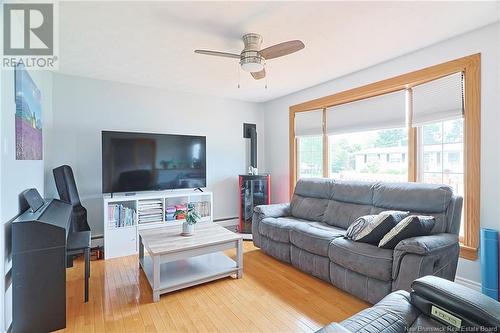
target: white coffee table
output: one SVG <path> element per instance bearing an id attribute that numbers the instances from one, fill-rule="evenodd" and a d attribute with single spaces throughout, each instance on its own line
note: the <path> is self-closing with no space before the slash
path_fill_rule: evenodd
<path id="1" fill-rule="evenodd" d="M 195 235 L 187 237 L 181 235 L 181 226 L 177 225 L 144 230 L 139 230 L 139 262 L 153 290 L 153 301 L 158 302 L 162 294 L 215 280 L 235 274 L 237 278 L 241 278 L 243 273 L 243 259 L 242 236 L 211 222 L 206 222 L 195 225 Z M 236 262 L 221 252 L 232 248 L 237 248 Z M 144 255 L 145 248 L 149 255 Z"/>

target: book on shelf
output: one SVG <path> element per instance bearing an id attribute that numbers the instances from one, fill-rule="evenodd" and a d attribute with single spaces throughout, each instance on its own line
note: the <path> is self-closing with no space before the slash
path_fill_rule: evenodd
<path id="1" fill-rule="evenodd" d="M 113 204 L 108 206 L 108 214 L 109 226 L 115 228 L 131 226 L 135 225 L 136 213 L 135 209 L 124 206 L 120 204 Z"/>
<path id="2" fill-rule="evenodd" d="M 194 202 L 190 203 L 193 207 L 196 212 L 201 216 L 199 217 L 205 217 L 210 215 L 210 202 L 208 201 L 201 201 L 199 202 Z"/>

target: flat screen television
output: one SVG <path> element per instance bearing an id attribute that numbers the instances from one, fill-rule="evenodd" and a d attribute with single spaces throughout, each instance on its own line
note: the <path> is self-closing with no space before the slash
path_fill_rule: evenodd
<path id="1" fill-rule="evenodd" d="M 130 192 L 206 187 L 206 136 L 196 136 L 126 132 L 102 131 L 102 193 Z"/>

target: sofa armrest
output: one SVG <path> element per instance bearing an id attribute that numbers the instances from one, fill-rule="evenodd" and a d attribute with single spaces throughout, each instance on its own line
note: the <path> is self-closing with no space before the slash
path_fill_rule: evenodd
<path id="1" fill-rule="evenodd" d="M 448 233 L 441 233 L 433 235 L 414 237 L 403 240 L 395 247 L 393 257 L 393 270 L 392 274 L 393 280 L 393 290 L 403 289 L 409 291 L 412 281 L 426 275 L 435 275 L 446 279 L 453 280 L 455 276 L 459 253 L 459 240 L 457 235 Z"/>
<path id="2" fill-rule="evenodd" d="M 443 233 L 432 235 L 422 236 L 405 239 L 399 242 L 395 248 L 395 255 L 397 252 L 402 253 L 412 253 L 420 255 L 429 255 L 434 253 L 438 251 L 446 250 L 447 247 L 453 246 L 459 242 L 458 236 L 454 234 Z"/>
<path id="3" fill-rule="evenodd" d="M 386 296 L 376 304 L 371 307 L 357 313 L 338 324 L 334 323 L 326 326 L 316 333 L 344 333 L 347 329 L 347 332 L 370 332 L 374 333 L 391 332 L 407 332 L 409 328 L 419 315 L 420 313 L 410 302 L 410 295 L 408 292 L 399 290 Z"/>
<path id="4" fill-rule="evenodd" d="M 491 298 L 471 289 L 453 282 L 432 276 L 426 276 L 416 280 L 412 284 L 411 302 L 421 311 L 427 315 L 433 317 L 432 310 L 432 306 L 436 306 L 452 314 L 462 320 L 459 326 L 466 327 L 475 327 L 479 326 L 494 327 L 500 327 L 500 303 Z"/>
<path id="5" fill-rule="evenodd" d="M 280 204 L 262 205 L 257 206 L 254 208 L 254 212 L 260 215 L 259 217 L 261 218 L 272 217 L 274 218 L 288 216 L 290 215 L 290 204 L 288 203 L 284 203 Z"/>
<path id="6" fill-rule="evenodd" d="M 282 217 L 290 215 L 290 203 L 284 203 L 282 204 L 262 205 L 254 207 L 254 213 L 252 217 L 252 236 L 254 245 L 258 247 L 262 246 L 261 236 L 259 232 L 259 225 L 261 221 L 265 218 L 275 218 Z"/>

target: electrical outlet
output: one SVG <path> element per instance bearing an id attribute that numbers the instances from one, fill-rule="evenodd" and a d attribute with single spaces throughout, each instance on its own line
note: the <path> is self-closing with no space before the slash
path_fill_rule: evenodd
<path id="1" fill-rule="evenodd" d="M 441 309 L 436 307 L 433 305 L 431 308 L 431 315 L 441 321 L 451 325 L 457 328 L 461 328 L 461 319 Z"/>

